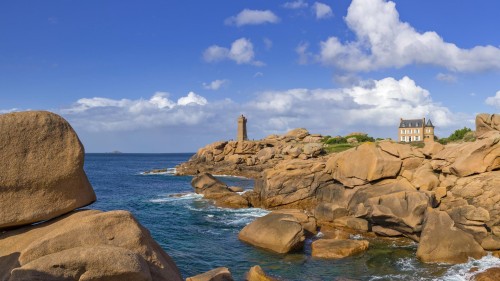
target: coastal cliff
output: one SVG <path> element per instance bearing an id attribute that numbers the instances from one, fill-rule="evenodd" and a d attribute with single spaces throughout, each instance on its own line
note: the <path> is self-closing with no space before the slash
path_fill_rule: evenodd
<path id="1" fill-rule="evenodd" d="M 248 200 L 249 205 L 269 209 L 301 209 L 313 215 L 320 225 L 330 225 L 346 218 L 367 220 L 371 232 L 383 236 L 404 236 L 419 242 L 417 256 L 425 262 L 463 263 L 470 257 L 480 258 L 490 251 L 500 251 L 500 115 L 481 114 L 476 117 L 476 141 L 442 145 L 436 142 L 427 142 L 423 148 L 387 141 L 365 143 L 343 152 L 326 155 L 322 149 L 319 136 L 315 135 L 311 138 L 307 130 L 299 129 L 282 136 L 275 136 L 254 142 L 219 142 L 203 148 L 188 162 L 177 167 L 179 174 L 196 174 L 203 172 L 253 177 L 256 181 L 254 190 L 243 196 Z M 308 150 L 310 144 L 314 144 L 315 150 Z"/>
<path id="2" fill-rule="evenodd" d="M 174 262 L 153 239 L 148 231 L 128 211 L 114 211 L 104 212 L 96 210 L 78 209 L 95 202 L 96 196 L 83 169 L 84 157 L 84 148 L 71 126 L 61 117 L 53 113 L 40 111 L 0 114 L 0 217 L 0 280 L 156 280 L 175 281 L 182 280 L 180 273 Z"/>

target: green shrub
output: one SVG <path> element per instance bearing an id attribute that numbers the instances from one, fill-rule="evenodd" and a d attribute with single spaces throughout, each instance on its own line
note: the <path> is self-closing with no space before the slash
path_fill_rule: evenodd
<path id="1" fill-rule="evenodd" d="M 357 146 L 356 144 L 350 144 L 345 143 L 341 144 L 334 144 L 328 145 L 324 148 L 327 153 L 335 153 L 344 151 Z"/>
<path id="2" fill-rule="evenodd" d="M 473 131 L 469 128 L 465 127 L 463 129 L 459 129 L 454 131 L 448 138 L 449 141 L 456 141 L 463 140 L 465 135 L 468 134 L 466 133 Z"/>
<path id="3" fill-rule="evenodd" d="M 333 137 L 326 141 L 325 143 L 328 144 L 343 144 L 347 143 L 347 141 L 345 137 L 344 137 L 336 136 L 338 137 Z"/>

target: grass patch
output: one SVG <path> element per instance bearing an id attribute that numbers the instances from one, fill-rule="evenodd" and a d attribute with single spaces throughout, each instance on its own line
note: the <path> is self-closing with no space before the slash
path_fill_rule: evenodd
<path id="1" fill-rule="evenodd" d="M 324 147 L 325 151 L 328 153 L 336 153 L 344 151 L 355 147 L 359 145 L 360 144 L 349 144 L 345 143 L 343 144 L 330 144 Z"/>

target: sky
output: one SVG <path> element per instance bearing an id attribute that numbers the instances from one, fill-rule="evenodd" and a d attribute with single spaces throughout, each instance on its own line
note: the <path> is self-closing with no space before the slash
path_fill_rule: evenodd
<path id="1" fill-rule="evenodd" d="M 193 152 L 211 142 L 236 138 L 237 117 L 243 113 L 248 119 L 248 135 L 250 139 L 260 139 L 270 134 L 281 134 L 293 128 L 304 127 L 312 133 L 335 136 L 362 131 L 376 137 L 396 139 L 399 118 L 430 118 L 435 126 L 437 136 L 444 137 L 464 126 L 473 128 L 476 113 L 500 113 L 500 16 L 500 2 L 493 0 L 421 0 L 417 1 L 357 0 L 314 1 L 224 0 L 199 1 L 189 0 L 73 0 L 0 1 L 0 113 L 28 110 L 49 110 L 65 117 L 77 132 L 87 152 Z"/>

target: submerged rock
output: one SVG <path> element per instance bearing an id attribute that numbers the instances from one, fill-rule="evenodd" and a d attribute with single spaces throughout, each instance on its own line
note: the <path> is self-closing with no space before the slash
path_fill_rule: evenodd
<path id="1" fill-rule="evenodd" d="M 369 242 L 365 240 L 348 240 L 326 239 L 320 239 L 313 242 L 311 246 L 312 248 L 312 256 L 318 258 L 339 259 L 347 257 L 361 253 L 367 250 L 369 246 Z"/>
<path id="2" fill-rule="evenodd" d="M 72 127 L 64 119 L 57 115 L 46 111 L 30 111 L 5 114 L 0 115 L 0 229 L 9 227 L 18 226 L 51 219 L 91 203 L 97 199 L 83 169 L 84 159 L 84 149 Z"/>
<path id="3" fill-rule="evenodd" d="M 276 281 L 278 280 L 271 277 L 269 277 L 259 265 L 257 265 L 250 268 L 250 269 L 246 275 L 246 281 Z"/>
<path id="4" fill-rule="evenodd" d="M 186 278 L 186 281 L 232 281 L 234 280 L 228 268 L 224 267 L 219 267 L 198 275 Z"/>

